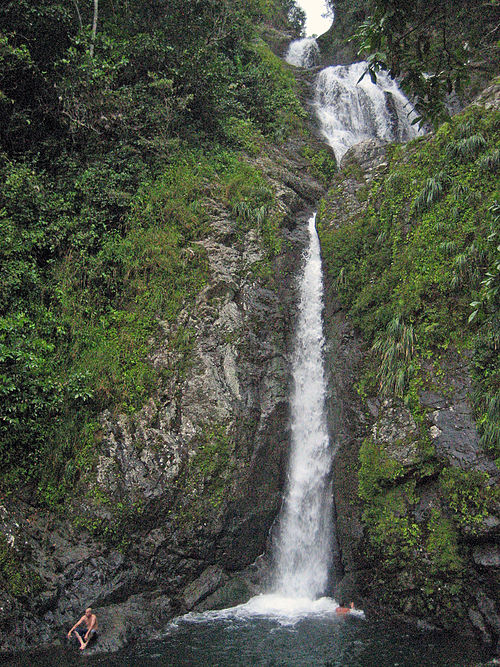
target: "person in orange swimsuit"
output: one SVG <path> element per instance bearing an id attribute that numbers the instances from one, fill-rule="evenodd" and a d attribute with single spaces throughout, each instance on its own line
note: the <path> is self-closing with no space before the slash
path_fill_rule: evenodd
<path id="1" fill-rule="evenodd" d="M 342 606 L 337 607 L 335 611 L 336 611 L 337 614 L 347 614 L 354 610 L 354 604 L 355 603 L 351 602 L 349 607 L 340 607 Z"/>

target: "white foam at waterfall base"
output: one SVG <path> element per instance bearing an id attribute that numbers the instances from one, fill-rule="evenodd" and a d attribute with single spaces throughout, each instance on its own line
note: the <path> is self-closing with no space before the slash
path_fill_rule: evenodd
<path id="1" fill-rule="evenodd" d="M 337 602 L 331 598 L 325 596 L 315 600 L 307 598 L 288 597 L 276 594 L 262 594 L 252 598 L 246 603 L 220 610 L 211 610 L 200 613 L 192 612 L 173 620 L 170 624 L 170 628 L 178 627 L 180 623 L 235 622 L 245 622 L 257 618 L 271 619 L 281 626 L 293 626 L 305 618 L 332 616 L 339 619 L 345 619 L 346 615 L 337 615 L 336 611 L 339 606 Z M 352 609 L 348 615 L 364 619 L 364 614 L 362 610 Z"/>
<path id="2" fill-rule="evenodd" d="M 212 610 L 200 613 L 191 613 L 176 619 L 174 623 L 183 621 L 198 623 L 210 621 L 242 620 L 240 621 L 250 620 L 257 617 L 272 618 L 281 625 L 293 625 L 305 617 L 317 615 L 321 616 L 334 614 L 339 605 L 332 599 L 325 597 L 314 600 L 306 598 L 294 598 L 273 594 L 263 594 L 251 598 L 247 603 L 220 610 Z"/>
<path id="3" fill-rule="evenodd" d="M 320 54 L 318 45 L 315 39 L 311 37 L 295 40 L 290 43 L 285 59 L 288 63 L 297 67 L 309 68 L 313 67 L 319 63 L 319 56 Z"/>
<path id="4" fill-rule="evenodd" d="M 361 62 L 346 66 L 332 66 L 321 71 L 317 78 L 315 96 L 315 105 L 323 136 L 334 151 L 338 162 L 350 147 L 367 139 L 374 138 L 386 141 L 407 141 L 421 134 L 421 129 L 413 122 L 417 117 L 412 106 L 393 80 L 386 74 L 382 72 L 377 75 L 377 83 L 373 83 L 368 75 L 366 62 Z"/>

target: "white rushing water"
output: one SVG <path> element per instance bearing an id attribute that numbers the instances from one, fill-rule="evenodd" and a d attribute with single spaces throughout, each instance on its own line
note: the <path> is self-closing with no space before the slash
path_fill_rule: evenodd
<path id="1" fill-rule="evenodd" d="M 315 101 L 316 112 L 320 122 L 323 135 L 339 161 L 351 146 L 371 137 L 385 141 L 407 141 L 417 136 L 420 132 L 418 126 L 411 123 L 416 117 L 412 106 L 393 80 L 386 74 L 382 72 L 377 75 L 377 84 L 373 83 L 367 73 L 363 78 L 367 65 L 364 61 L 347 66 L 340 65 L 326 68 L 319 73 L 316 84 Z"/>
<path id="2" fill-rule="evenodd" d="M 270 593 L 254 597 L 245 604 L 228 609 L 188 615 L 183 619 L 194 622 L 203 622 L 207 620 L 244 619 L 260 616 L 276 618 L 280 624 L 296 624 L 303 616 L 336 614 L 337 602 L 325 596 L 332 561 L 333 501 L 331 473 L 332 453 L 327 430 L 325 402 L 327 389 L 323 363 L 324 340 L 322 319 L 323 299 L 323 283 L 319 241 L 313 215 L 309 221 L 309 244 L 300 281 L 300 297 L 293 365 L 294 390 L 291 399 L 291 415 L 292 437 L 287 486 L 274 540 L 274 577 Z M 349 66 L 328 67 L 320 72 L 317 78 L 314 102 L 322 133 L 339 160 L 350 147 L 371 137 L 387 141 L 405 141 L 419 134 L 419 128 L 411 123 L 415 113 L 395 82 L 382 72 L 374 85 L 368 75 L 359 81 L 366 68 L 366 63 L 356 63 Z M 286 58 L 289 63 L 302 67 L 313 67 L 319 60 L 318 46 L 313 38 L 292 41 Z M 355 610 L 354 615 L 363 616 L 363 612 Z"/>
<path id="3" fill-rule="evenodd" d="M 324 343 L 322 318 L 323 298 L 323 284 L 319 240 L 316 232 L 314 215 L 309 221 L 309 244 L 303 273 L 300 283 L 300 299 L 293 367 L 294 389 L 291 402 L 292 438 L 287 490 L 284 500 L 275 547 L 276 570 L 274 592 L 292 597 L 315 599 L 326 591 L 332 555 L 332 495 L 330 475 L 331 457 L 325 414 L 326 383 L 323 366 L 323 347 Z"/>
<path id="4" fill-rule="evenodd" d="M 319 73 L 316 81 L 314 105 L 322 133 L 326 141 L 332 147 L 338 162 L 350 147 L 367 139 L 374 138 L 389 142 L 408 141 L 422 132 L 413 122 L 417 117 L 412 106 L 399 88 L 396 82 L 382 71 L 377 76 L 377 82 L 373 83 L 367 71 L 367 62 L 360 62 L 349 65 L 328 66 Z M 318 65 L 320 54 L 318 44 L 314 38 L 309 37 L 291 42 L 285 57 L 287 62 L 297 67 L 310 68 Z"/>
<path id="5" fill-rule="evenodd" d="M 329 442 L 325 412 L 326 382 L 323 364 L 323 351 L 324 341 L 322 315 L 323 303 L 323 283 L 319 239 L 316 231 L 314 214 L 308 222 L 309 241 L 299 285 L 299 309 L 292 371 L 294 383 L 291 405 L 292 438 L 287 487 L 274 544 L 274 579 L 270 593 L 256 596 L 246 603 L 232 608 L 183 616 L 182 621 L 200 623 L 209 621 L 248 620 L 257 617 L 272 618 L 282 626 L 294 625 L 306 617 L 322 617 L 334 615 L 339 604 L 331 598 L 325 597 L 332 558 L 333 501 L 331 475 L 332 452 Z M 352 614 L 363 617 L 363 611 L 353 610 Z"/>
<path id="6" fill-rule="evenodd" d="M 285 57 L 286 62 L 297 67 L 310 68 L 319 64 L 319 47 L 315 38 L 310 37 L 291 42 Z"/>
<path id="7" fill-rule="evenodd" d="M 254 597 L 246 603 L 232 608 L 183 616 L 182 622 L 204 623 L 208 621 L 247 620 L 258 617 L 272 618 L 282 626 L 294 625 L 306 617 L 321 617 L 334 615 L 339 604 L 331 598 L 325 597 L 332 558 L 332 532 L 333 502 L 331 476 L 332 452 L 329 443 L 325 412 L 326 382 L 323 365 L 323 351 L 324 341 L 322 315 L 323 303 L 323 283 L 319 239 L 316 231 L 314 214 L 308 222 L 309 241 L 299 285 L 299 309 L 292 371 L 294 386 L 291 402 L 291 422 L 292 438 L 287 487 L 274 544 L 274 557 L 275 565 L 272 592 Z M 353 614 L 363 617 L 363 612 L 354 610 Z"/>

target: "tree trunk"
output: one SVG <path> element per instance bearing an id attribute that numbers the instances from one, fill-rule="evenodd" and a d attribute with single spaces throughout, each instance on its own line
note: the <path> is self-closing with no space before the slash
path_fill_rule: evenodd
<path id="1" fill-rule="evenodd" d="M 97 29 L 98 13 L 98 0 L 94 0 L 94 11 L 92 29 L 92 33 L 90 49 L 90 56 L 93 57 L 94 53 L 94 49 Z"/>
<path id="2" fill-rule="evenodd" d="M 78 0 L 72 0 L 75 7 L 76 12 L 79 26 L 79 29 L 82 30 L 83 26 L 81 16 L 79 9 Z"/>

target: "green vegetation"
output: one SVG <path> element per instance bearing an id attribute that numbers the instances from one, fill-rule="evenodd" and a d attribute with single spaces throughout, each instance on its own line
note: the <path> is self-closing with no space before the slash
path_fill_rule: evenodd
<path id="1" fill-rule="evenodd" d="M 400 315 L 396 315 L 387 325 L 386 330 L 376 335 L 371 351 L 380 359 L 380 365 L 376 375 L 380 390 L 383 394 L 396 396 L 402 398 L 406 389 L 409 385 L 409 379 L 412 375 L 415 341 L 413 326 L 405 324 Z"/>
<path id="2" fill-rule="evenodd" d="M 496 74 L 496 54 L 498 35 L 498 2 L 494 0 L 456 0 L 452 5 L 446 0 L 366 0 L 360 6 L 349 7 L 349 37 L 354 33 L 352 39 L 359 49 L 358 54 L 368 61 L 368 74 L 375 80 L 379 70 L 386 69 L 394 78 L 398 77 L 404 90 L 415 100 L 416 108 L 425 119 L 433 121 L 436 125 L 449 116 L 445 105 L 447 94 L 454 92 L 470 101 L 479 90 L 479 86 Z M 330 0 L 330 4 L 343 11 L 344 0 Z M 357 29 L 353 24 L 353 18 L 358 20 Z"/>
<path id="3" fill-rule="evenodd" d="M 309 147 L 306 146 L 303 151 L 304 157 L 308 158 L 312 165 L 314 175 L 321 181 L 323 182 L 325 186 L 329 185 L 337 171 L 337 164 L 331 150 L 324 148 L 317 150 L 313 150 Z"/>
<path id="4" fill-rule="evenodd" d="M 203 485 L 203 496 L 207 497 L 213 508 L 217 509 L 221 503 L 227 490 L 227 485 L 230 480 L 233 467 L 231 460 L 231 456 L 234 446 L 229 436 L 227 426 L 211 423 L 210 427 L 206 426 L 201 431 L 201 441 L 196 452 L 189 465 L 189 472 L 190 484 Z"/>
<path id="5" fill-rule="evenodd" d="M 406 613 L 437 615 L 438 620 L 448 626 L 459 624 L 466 611 L 466 605 L 462 602 L 457 605 L 455 595 L 463 593 L 464 578 L 463 567 L 468 552 L 460 542 L 458 533 L 460 522 L 466 515 L 460 513 L 458 522 L 454 513 L 453 520 L 442 514 L 440 509 L 433 507 L 424 520 L 416 517 L 414 510 L 419 500 L 418 482 L 422 476 L 435 474 L 435 464 L 418 465 L 402 480 L 401 475 L 403 471 L 400 465 L 386 456 L 381 457 L 381 446 L 375 447 L 368 441 L 363 444 L 360 455 L 359 493 L 364 502 L 363 521 L 367 530 L 368 542 L 367 556 L 375 562 L 375 574 L 371 587 L 382 602 Z M 463 500 L 462 486 L 458 492 L 454 487 L 451 493 L 467 504 L 467 511 L 475 510 L 479 507 Z M 460 473 L 452 469 L 444 469 L 440 477 L 446 481 Z M 485 517 L 481 512 L 470 520 L 479 523 Z M 450 609 L 454 609 L 453 615 L 448 614 Z M 451 508 L 456 511 L 452 501 Z"/>
<path id="6" fill-rule="evenodd" d="M 10 545 L 4 535 L 0 534 L 0 583 L 5 591 L 16 598 L 27 599 L 34 595 L 42 589 L 42 581 L 39 575 L 21 561 L 20 555 L 14 547 Z"/>
<path id="7" fill-rule="evenodd" d="M 459 350 L 472 349 L 477 420 L 482 433 L 484 446 L 497 458 L 500 454 L 500 442 L 498 438 L 498 401 L 500 370 L 496 350 L 500 333 L 498 317 L 499 254 L 498 237 L 498 180 L 483 177 L 484 158 L 499 149 L 498 113 L 473 107 L 443 126 L 433 138 L 419 138 L 409 146 L 393 146 L 389 152 L 389 171 L 386 178 L 375 183 L 369 192 L 366 215 L 339 229 L 327 225 L 328 203 L 320 209 L 320 232 L 327 270 L 344 306 L 371 347 L 373 366 L 367 367 L 364 384 L 399 397 L 411 404 L 412 382 L 428 382 L 428 377 L 422 368 L 421 359 L 438 358 L 452 345 Z M 464 138 L 470 140 L 462 158 L 450 160 L 449 154 L 463 144 Z M 335 197 L 335 180 L 331 196 Z"/>
<path id="8" fill-rule="evenodd" d="M 380 600 L 406 613 L 432 615 L 442 624 L 458 623 L 467 610 L 464 565 L 471 556 L 463 535 L 477 535 L 498 501 L 498 492 L 488 474 L 452 467 L 437 459 L 430 439 L 425 407 L 420 403 L 420 391 L 429 390 L 447 394 L 454 390 L 447 383 L 447 362 L 458 353 L 471 369 L 475 415 L 485 452 L 494 459 L 500 456 L 499 290 L 499 197 L 496 156 L 500 145 L 498 112 L 472 107 L 443 125 L 434 136 L 422 137 L 407 145 L 389 147 L 387 172 L 367 186 L 356 164 L 334 178 L 328 195 L 319 208 L 319 230 L 329 283 L 366 343 L 366 363 L 356 389 L 362 398 L 377 395 L 408 407 L 419 430 L 414 443 L 400 442 L 401 446 L 415 445 L 417 454 L 406 468 L 390 454 L 399 443 L 389 446 L 370 437 L 363 442 L 359 456 L 359 491 L 367 537 L 366 554 L 372 560 L 375 576 L 369 587 Z M 342 185 L 346 177 L 359 181 L 366 212 L 356 216 L 342 209 Z M 435 477 L 435 494 L 428 507 L 419 503 L 423 480 Z M 453 598 L 461 593 L 460 604 Z"/>
<path id="9" fill-rule="evenodd" d="M 208 424 L 199 425 L 196 438 L 196 449 L 193 455 L 187 462 L 177 481 L 178 491 L 175 502 L 170 511 L 174 516 L 176 522 L 182 525 L 187 529 L 195 528 L 200 523 L 206 524 L 219 515 L 230 486 L 235 467 L 235 461 L 233 456 L 234 446 L 229 427 L 225 424 L 214 422 Z"/>
<path id="10" fill-rule="evenodd" d="M 259 37 L 263 25 L 273 24 L 299 34 L 304 17 L 292 0 L 213 0 L 112 3 L 104 0 L 99 4 L 96 35 L 90 28 L 94 18 L 92 3 L 32 2 L 5 2 L 0 9 L 0 261 L 0 392 L 2 407 L 0 423 L 0 484 L 8 490 L 27 483 L 36 498 L 53 506 L 64 502 L 66 492 L 78 481 L 83 450 L 87 468 L 91 463 L 97 416 L 104 410 L 133 414 L 166 378 L 181 379 L 189 365 L 194 333 L 177 322 L 180 313 L 191 306 L 210 275 L 202 240 L 210 233 L 210 211 L 215 201 L 236 216 L 242 230 L 255 226 L 269 262 L 280 251 L 280 217 L 271 188 L 251 161 L 267 142 L 278 142 L 300 127 L 304 113 L 296 95 L 295 79 Z M 155 369 L 148 359 L 160 336 L 159 322 L 168 323 L 172 368 Z"/>
<path id="11" fill-rule="evenodd" d="M 72 522 L 75 528 L 79 531 L 83 529 L 102 542 L 121 552 L 126 552 L 131 546 L 131 534 L 143 524 L 144 505 L 140 502 L 114 502 L 101 491 L 97 491 L 95 486 L 89 494 L 97 510 L 94 514 L 82 515 L 76 515 Z"/>
<path id="12" fill-rule="evenodd" d="M 382 563 L 383 568 L 391 569 L 402 567 L 410 558 L 414 558 L 417 546 L 421 539 L 421 527 L 412 519 L 409 510 L 417 501 L 415 493 L 415 481 L 411 481 L 385 492 L 372 497 L 363 515 L 363 519 L 367 524 L 370 530 L 370 541 Z"/>
<path id="13" fill-rule="evenodd" d="M 442 516 L 439 510 L 433 508 L 428 525 L 429 534 L 426 546 L 428 551 L 432 558 L 432 564 L 436 573 L 449 571 L 452 572 L 460 572 L 463 567 L 464 562 L 459 553 L 458 538 L 458 534 L 456 528 L 450 520 Z"/>
<path id="14" fill-rule="evenodd" d="M 361 498 L 367 501 L 371 500 L 397 479 L 403 475 L 404 471 L 402 465 L 393 459 L 387 456 L 382 445 L 376 442 L 371 438 L 367 438 L 362 445 L 359 456 L 361 466 L 359 472 L 359 494 Z"/>
<path id="15" fill-rule="evenodd" d="M 466 471 L 454 468 L 447 468 L 441 473 L 440 482 L 444 496 L 453 512 L 458 525 L 467 527 L 475 532 L 493 508 L 494 502 L 500 498 L 500 489 L 488 485 L 489 477 L 486 473 L 482 473 L 478 471 Z"/>
<path id="16" fill-rule="evenodd" d="M 367 0 L 327 0 L 326 4 L 334 13 L 335 18 L 329 30 L 323 35 L 319 36 L 318 43 L 325 63 L 352 62 L 359 60 L 357 55 L 358 47 L 351 39 L 360 26 L 370 13 L 371 5 Z"/>

